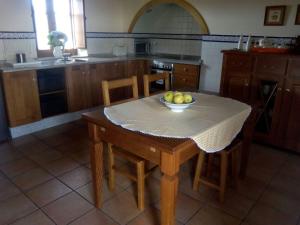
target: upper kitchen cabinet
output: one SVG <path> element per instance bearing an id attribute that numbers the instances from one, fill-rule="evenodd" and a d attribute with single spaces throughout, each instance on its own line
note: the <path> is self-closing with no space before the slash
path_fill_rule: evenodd
<path id="1" fill-rule="evenodd" d="M 8 72 L 2 73 L 6 105 L 9 121 L 10 127 L 13 127 L 33 122 L 41 119 L 40 103 L 39 100 L 37 78 L 36 71 L 28 70 L 28 71 Z"/>

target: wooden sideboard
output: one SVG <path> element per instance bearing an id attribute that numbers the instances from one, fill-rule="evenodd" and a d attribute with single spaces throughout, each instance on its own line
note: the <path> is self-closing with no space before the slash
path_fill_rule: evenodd
<path id="1" fill-rule="evenodd" d="M 229 97 L 250 104 L 260 105 L 263 110 L 263 113 L 257 125 L 254 138 L 258 141 L 294 151 L 300 152 L 300 60 L 300 56 L 285 54 L 265 54 L 261 53 L 257 54 L 228 50 L 230 51 L 223 51 L 223 59 L 222 74 L 220 92 L 222 96 Z"/>

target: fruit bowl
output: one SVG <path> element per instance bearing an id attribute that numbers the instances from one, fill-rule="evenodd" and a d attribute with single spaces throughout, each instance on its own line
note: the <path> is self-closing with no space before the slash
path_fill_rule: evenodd
<path id="1" fill-rule="evenodd" d="M 163 104 L 174 112 L 182 112 L 186 109 L 190 107 L 190 106 L 196 102 L 194 101 L 196 100 L 192 99 L 192 102 L 188 103 L 177 104 L 169 102 L 164 99 L 164 97 L 161 97 L 160 100 Z"/>

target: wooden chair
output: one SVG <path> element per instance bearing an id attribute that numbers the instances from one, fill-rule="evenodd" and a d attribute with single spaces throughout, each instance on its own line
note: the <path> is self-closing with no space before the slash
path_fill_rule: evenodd
<path id="1" fill-rule="evenodd" d="M 144 86 L 144 96 L 146 97 L 150 96 L 150 88 L 151 82 L 157 81 L 160 80 L 164 80 L 165 88 L 165 89 L 167 92 L 170 88 L 170 82 L 169 73 L 167 72 L 162 72 L 164 73 L 150 74 L 146 74 L 143 76 Z"/>
<path id="2" fill-rule="evenodd" d="M 117 172 L 136 182 L 137 182 L 137 188 L 138 194 L 137 196 L 138 200 L 138 208 L 143 211 L 144 207 L 144 187 L 145 179 L 150 173 L 145 174 L 145 160 L 129 153 L 108 143 L 108 158 L 109 156 L 108 162 L 109 166 L 108 170 L 109 174 L 109 187 L 112 192 L 115 188 L 115 172 Z M 126 87 L 131 86 L 132 88 L 133 97 L 122 101 L 114 102 L 114 104 L 121 103 L 132 100 L 138 99 L 138 89 L 137 78 L 138 77 L 134 76 L 130 78 L 108 81 L 106 80 L 102 81 L 102 86 L 104 105 L 109 107 L 111 104 L 109 90 L 117 88 Z M 134 164 L 136 168 L 136 174 L 133 174 L 116 167 L 115 164 L 115 156 L 125 159 L 130 162 Z"/>
<path id="3" fill-rule="evenodd" d="M 202 150 L 199 153 L 195 173 L 193 184 L 193 188 L 196 192 L 198 190 L 201 183 L 215 189 L 219 191 L 219 198 L 220 202 L 224 201 L 225 192 L 228 169 L 229 157 L 231 157 L 231 164 L 232 178 L 233 176 L 235 186 L 238 187 L 239 175 L 240 159 L 240 153 L 242 153 L 242 160 L 246 160 L 245 156 L 248 157 L 248 152 L 246 154 L 243 158 L 242 150 L 248 151 L 251 142 L 253 132 L 261 114 L 261 111 L 257 108 L 253 108 L 252 112 L 245 123 L 241 132 L 232 142 L 228 147 L 221 151 L 216 153 L 207 153 Z M 216 154 L 220 154 L 220 179 L 218 184 L 210 180 L 209 178 L 211 174 L 212 166 L 213 159 Z M 202 176 L 205 160 L 206 155 L 208 155 L 206 177 Z"/>

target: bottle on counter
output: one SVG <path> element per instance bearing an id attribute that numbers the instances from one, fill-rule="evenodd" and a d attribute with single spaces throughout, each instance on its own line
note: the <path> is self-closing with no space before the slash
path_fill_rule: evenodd
<path id="1" fill-rule="evenodd" d="M 238 50 L 242 50 L 243 48 L 243 35 L 240 35 L 237 47 Z"/>
<path id="2" fill-rule="evenodd" d="M 252 44 L 252 42 L 251 38 L 252 40 L 251 33 L 248 37 L 245 48 L 245 51 L 247 51 L 247 53 L 250 49 Z"/>

